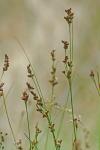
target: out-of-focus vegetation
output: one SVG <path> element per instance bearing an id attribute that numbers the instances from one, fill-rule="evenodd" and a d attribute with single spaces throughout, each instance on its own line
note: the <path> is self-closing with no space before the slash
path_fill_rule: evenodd
<path id="1" fill-rule="evenodd" d="M 0 0 L 0 59 L 1 69 L 2 71 L 3 61 L 4 55 L 7 53 L 10 59 L 10 67 L 7 73 L 3 77 L 2 81 L 5 82 L 5 89 L 6 93 L 8 92 L 7 100 L 6 101 L 13 128 L 17 139 L 24 139 L 23 145 L 27 145 L 28 141 L 24 134 L 27 130 L 26 118 L 25 113 L 25 108 L 23 103 L 20 99 L 21 94 L 25 86 L 27 80 L 26 76 L 27 72 L 26 67 L 28 64 L 27 60 L 22 51 L 22 47 L 21 47 L 16 39 L 17 38 L 21 43 L 27 53 L 30 60 L 34 65 L 39 82 L 42 89 L 43 93 L 47 100 L 50 96 L 51 92 L 51 87 L 49 83 L 50 75 L 51 61 L 49 53 L 50 53 L 52 49 L 56 48 L 57 65 L 57 76 L 59 84 L 57 86 L 55 95 L 58 99 L 57 100 L 62 106 L 65 100 L 66 94 L 65 80 L 61 72 L 62 70 L 62 61 L 64 52 L 61 40 L 68 39 L 68 27 L 63 19 L 64 14 L 64 10 L 71 7 L 73 10 L 75 15 L 74 24 L 74 72 L 75 72 L 73 80 L 73 93 L 75 110 L 75 114 L 81 116 L 82 124 L 80 128 L 80 138 L 84 138 L 83 135 L 83 130 L 84 126 L 90 131 L 89 140 L 90 140 L 91 150 L 96 150 L 100 149 L 100 137 L 99 133 L 100 129 L 99 110 L 100 104 L 99 100 L 100 98 L 89 76 L 90 70 L 94 70 L 99 72 L 100 66 L 99 53 L 100 45 L 100 26 L 99 28 L 100 21 L 99 16 L 100 6 L 100 2 L 97 0 L 93 1 L 89 0 L 75 0 L 34 0 Z M 7 147 L 6 150 L 15 149 L 11 139 L 12 137 L 9 128 L 8 123 L 6 119 L 5 112 L 2 99 L 0 101 L 0 130 L 8 134 L 6 143 Z M 70 114 L 65 114 L 64 121 L 62 131 L 60 136 L 63 140 L 64 145 L 62 149 L 70 148 L 71 143 L 72 141 L 71 137 L 72 133 L 71 127 Z M 30 100 L 29 107 L 29 113 L 31 128 L 34 135 L 35 130 L 35 126 L 38 121 L 39 123 L 41 119 L 40 115 L 35 112 L 35 107 L 34 103 Z M 42 121 L 39 127 L 44 131 L 40 137 L 40 145 L 45 142 L 47 127 L 46 122 Z M 53 119 L 58 124 L 60 120 L 61 112 L 59 116 L 59 111 L 56 111 Z M 52 144 L 52 138 L 50 137 L 49 146 L 51 150 Z"/>

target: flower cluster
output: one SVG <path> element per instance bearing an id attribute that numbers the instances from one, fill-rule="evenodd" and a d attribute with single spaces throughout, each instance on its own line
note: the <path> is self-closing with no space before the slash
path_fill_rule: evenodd
<path id="1" fill-rule="evenodd" d="M 9 58 L 7 54 L 5 54 L 5 58 L 4 63 L 3 71 L 7 71 L 9 66 Z"/>
<path id="2" fill-rule="evenodd" d="M 69 44 L 68 41 L 66 41 L 62 40 L 62 42 L 64 45 L 64 47 L 63 47 L 65 50 L 68 49 Z"/>
<path id="3" fill-rule="evenodd" d="M 35 137 L 33 141 L 32 142 L 32 149 L 34 149 L 34 148 L 38 143 L 38 137 L 41 132 L 41 131 L 38 126 L 39 125 L 36 125 L 35 130 Z"/>
<path id="4" fill-rule="evenodd" d="M 53 78 L 48 81 L 51 83 L 52 87 L 53 87 L 58 84 L 56 76 L 56 72 L 55 61 L 56 60 L 55 55 L 55 50 L 52 50 L 51 53 L 52 61 L 53 61 L 51 75 L 52 77 Z"/>
<path id="5" fill-rule="evenodd" d="M 30 63 L 27 67 L 27 69 L 28 75 L 26 75 L 30 78 L 32 78 L 34 75 L 32 72 Z"/>
<path id="6" fill-rule="evenodd" d="M 71 24 L 73 20 L 74 16 L 74 13 L 73 13 L 71 8 L 64 11 L 67 13 L 67 16 L 63 18 L 68 22 L 66 23 Z"/>
<path id="7" fill-rule="evenodd" d="M 1 130 L 0 133 L 0 149 L 3 149 L 1 150 L 5 149 L 5 145 L 4 147 L 6 138 L 8 135 L 8 133 L 3 133 Z"/>
<path id="8" fill-rule="evenodd" d="M 26 90 L 22 93 L 22 95 L 21 99 L 26 102 L 28 101 L 29 95 Z"/>
<path id="9" fill-rule="evenodd" d="M 0 96 L 3 96 L 3 88 L 4 84 L 3 81 L 0 85 Z"/>
<path id="10" fill-rule="evenodd" d="M 23 150 L 22 145 L 22 140 L 20 138 L 19 140 L 16 144 L 18 148 L 18 150 Z"/>

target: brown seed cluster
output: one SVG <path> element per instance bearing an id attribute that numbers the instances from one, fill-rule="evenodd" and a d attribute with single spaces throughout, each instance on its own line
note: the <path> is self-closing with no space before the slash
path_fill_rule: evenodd
<path id="1" fill-rule="evenodd" d="M 89 76 L 94 78 L 95 75 L 94 74 L 93 70 L 91 70 L 90 74 L 91 75 Z"/>
<path id="2" fill-rule="evenodd" d="M 33 141 L 32 142 L 32 149 L 34 149 L 34 148 L 38 143 L 38 137 L 41 132 L 41 131 L 38 126 L 39 125 L 36 125 L 35 130 L 35 137 Z"/>
<path id="3" fill-rule="evenodd" d="M 55 61 L 56 60 L 55 55 L 55 50 L 52 50 L 51 53 L 52 61 Z"/>
<path id="4" fill-rule="evenodd" d="M 5 145 L 4 147 L 5 144 L 5 141 L 8 134 L 9 133 L 6 133 L 0 132 L 0 150 L 1 150 L 5 149 Z"/>
<path id="5" fill-rule="evenodd" d="M 33 78 L 34 74 L 33 74 L 31 69 L 31 65 L 30 64 L 27 66 L 27 70 L 28 74 L 27 76 L 30 78 Z"/>
<path id="6" fill-rule="evenodd" d="M 8 70 L 9 64 L 9 58 L 7 54 L 5 54 L 5 57 L 3 70 L 4 72 Z"/>
<path id="7" fill-rule="evenodd" d="M 4 84 L 3 81 L 0 85 L 0 97 L 3 96 L 3 88 Z"/>
<path id="8" fill-rule="evenodd" d="M 58 84 L 56 76 L 56 72 L 55 61 L 56 60 L 55 55 L 55 50 L 52 50 L 51 53 L 52 61 L 53 61 L 51 75 L 51 79 L 48 81 L 51 83 L 52 87 L 53 87 Z"/>
<path id="9" fill-rule="evenodd" d="M 18 150 L 23 150 L 22 144 L 22 140 L 20 138 L 19 140 L 16 144 L 18 148 Z"/>
<path id="10" fill-rule="evenodd" d="M 66 10 L 65 11 L 67 15 L 67 16 L 64 17 L 65 21 L 66 20 L 68 24 L 71 24 L 73 20 L 74 16 L 74 13 L 73 13 L 71 8 Z"/>
<path id="11" fill-rule="evenodd" d="M 67 59 L 62 62 L 65 64 L 65 70 L 61 72 L 69 79 L 71 78 L 72 70 L 72 61 L 68 61 L 68 56 Z"/>
<path id="12" fill-rule="evenodd" d="M 68 50 L 69 43 L 66 41 L 62 40 L 62 42 L 64 46 L 63 48 L 66 50 L 67 48 Z"/>
<path id="13" fill-rule="evenodd" d="M 29 95 L 27 92 L 28 91 L 24 91 L 22 94 L 22 95 L 21 99 L 26 102 L 28 101 Z"/>
<path id="14" fill-rule="evenodd" d="M 63 62 L 65 66 L 65 70 L 61 72 L 66 76 L 69 80 L 71 78 L 72 68 L 73 64 L 72 66 L 72 62 L 73 61 L 69 60 L 69 58 L 66 51 L 68 48 L 69 43 L 67 41 L 63 41 L 62 39 L 62 42 L 64 45 L 63 49 L 64 48 L 65 49 L 65 53 L 64 60 L 61 62 Z"/>
<path id="15" fill-rule="evenodd" d="M 81 123 L 81 119 L 79 115 L 78 117 L 74 117 L 74 122 L 76 130 L 78 129 L 79 123 Z"/>
<path id="16" fill-rule="evenodd" d="M 33 86 L 29 85 L 31 84 L 27 82 L 26 84 L 29 91 L 33 97 L 33 98 L 36 102 L 37 111 L 38 111 L 42 113 L 43 113 L 43 104 L 42 99 L 38 96 L 34 90 Z"/>

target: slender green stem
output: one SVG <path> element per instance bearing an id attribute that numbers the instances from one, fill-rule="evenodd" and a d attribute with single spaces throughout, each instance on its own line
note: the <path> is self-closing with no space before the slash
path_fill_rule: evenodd
<path id="1" fill-rule="evenodd" d="M 49 129 L 47 127 L 46 135 L 46 139 L 45 143 L 44 150 L 47 150 L 48 149 L 48 145 L 49 133 Z"/>
<path id="2" fill-rule="evenodd" d="M 76 129 L 75 123 L 74 118 L 75 120 L 74 113 L 74 108 L 73 101 L 72 88 L 72 77 L 69 77 L 68 79 L 70 92 L 71 103 L 72 115 L 73 124 L 74 136 L 74 141 L 76 141 L 77 140 Z M 69 31 L 70 45 L 70 60 L 72 63 L 73 66 L 73 21 L 72 24 L 69 24 Z M 69 70 L 71 71 L 71 76 L 72 76 L 72 66 L 69 66 Z M 76 143 L 75 146 L 76 150 L 77 148 L 76 147 Z"/>
<path id="3" fill-rule="evenodd" d="M 69 40 L 70 52 L 70 63 L 72 60 L 72 46 L 71 33 L 71 25 L 69 23 Z"/>
<path id="4" fill-rule="evenodd" d="M 16 140 L 12 126 L 10 120 L 7 108 L 6 103 L 5 97 L 3 92 L 3 99 L 5 110 L 7 118 L 9 125 L 9 126 L 11 130 L 12 136 L 14 141 L 15 147 L 16 145 Z M 17 147 L 16 146 L 16 148 L 17 148 Z"/>
<path id="5" fill-rule="evenodd" d="M 37 137 L 37 133 L 35 133 L 35 139 L 36 143 L 35 146 L 35 150 L 38 150 L 37 143 L 38 142 Z"/>
<path id="6" fill-rule="evenodd" d="M 51 102 L 53 102 L 54 98 L 54 85 L 52 85 L 51 96 Z M 53 60 L 52 68 L 56 67 L 55 66 L 55 62 Z"/>
<path id="7" fill-rule="evenodd" d="M 57 141 L 55 134 L 53 130 L 51 130 L 52 135 L 53 137 L 54 143 L 56 150 L 58 150 L 57 142 L 56 139 Z M 47 117 L 48 123 L 50 126 L 51 124 L 51 120 L 49 116 Z"/>
<path id="8" fill-rule="evenodd" d="M 72 88 L 71 77 L 69 80 L 70 93 L 71 99 L 71 103 L 72 115 L 73 124 L 74 134 L 74 140 L 76 141 L 77 138 L 76 133 L 75 121 L 73 120 L 75 119 L 74 115 L 74 111 L 73 100 L 72 92 Z"/>
<path id="9" fill-rule="evenodd" d="M 74 41 L 74 36 L 73 38 L 74 34 L 73 31 L 74 33 L 73 26 L 73 20 L 72 22 L 72 35 L 71 36 L 72 40 L 71 38 L 72 43 L 71 41 L 72 45 L 72 63 L 73 61 L 73 51 L 74 45 L 73 47 Z"/>
<path id="10" fill-rule="evenodd" d="M 25 102 L 25 105 L 27 117 L 27 122 L 28 128 L 29 140 L 30 146 L 29 150 L 31 150 L 31 142 L 30 129 L 29 118 L 27 106 L 27 102 Z"/>

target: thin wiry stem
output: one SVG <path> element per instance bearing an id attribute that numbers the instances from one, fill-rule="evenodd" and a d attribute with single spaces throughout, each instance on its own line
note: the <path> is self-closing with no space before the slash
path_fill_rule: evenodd
<path id="1" fill-rule="evenodd" d="M 74 134 L 74 138 L 75 142 L 77 138 L 76 134 L 76 130 L 74 118 L 75 118 L 74 115 L 74 109 L 73 102 L 72 89 L 72 83 L 70 78 L 69 80 L 69 84 L 70 90 L 71 102 L 72 115 L 73 124 Z"/>
<path id="2" fill-rule="evenodd" d="M 29 118 L 27 106 L 27 102 L 25 102 L 26 113 L 27 115 L 27 119 L 28 131 L 29 137 L 30 141 L 29 139 L 30 146 L 29 150 L 31 150 L 31 142 L 30 129 Z"/>
<path id="3" fill-rule="evenodd" d="M 51 102 L 55 101 L 54 100 L 54 90 L 55 86 L 53 85 L 52 84 L 51 96 Z M 53 60 L 52 68 L 56 67 L 55 66 L 55 62 Z"/>
<path id="4" fill-rule="evenodd" d="M 46 135 L 46 139 L 45 143 L 44 150 L 47 150 L 48 149 L 48 145 L 49 133 L 49 129 L 47 127 Z"/>
<path id="5" fill-rule="evenodd" d="M 72 60 L 72 46 L 71 33 L 71 25 L 69 23 L 69 40 L 70 52 L 70 63 Z"/>
<path id="6" fill-rule="evenodd" d="M 72 39 L 71 38 L 72 42 L 72 63 L 73 61 L 73 53 L 74 49 L 73 51 L 74 47 L 73 45 L 74 43 L 74 35 L 73 24 L 73 20 L 72 23 L 72 37 L 71 35 Z"/>
<path id="7" fill-rule="evenodd" d="M 35 146 L 35 150 L 38 150 L 37 143 L 37 134 L 35 134 L 35 139 L 36 143 Z"/>
<path id="8" fill-rule="evenodd" d="M 57 144 L 56 141 L 57 143 L 56 138 L 54 131 L 52 129 L 51 132 L 53 136 L 55 146 L 56 150 L 58 150 Z M 47 117 L 49 125 L 51 125 L 51 119 L 49 117 L 48 115 L 48 119 Z"/>
<path id="9" fill-rule="evenodd" d="M 7 106 L 6 107 L 6 102 L 5 97 L 3 92 L 3 99 L 5 110 L 7 118 L 9 125 L 9 126 L 11 130 L 12 135 L 14 142 L 14 143 L 17 149 L 16 143 L 16 140 L 12 126 L 10 120 L 8 113 Z"/>
<path id="10" fill-rule="evenodd" d="M 74 113 L 74 108 L 73 101 L 72 88 L 72 66 L 69 67 L 69 68 L 71 72 L 71 77 L 68 78 L 70 93 L 71 102 L 72 116 L 73 124 L 74 136 L 74 140 L 76 143 L 77 137 L 76 132 L 76 128 L 74 118 L 75 120 Z M 73 20 L 71 24 L 69 24 L 69 31 L 70 45 L 70 60 L 73 66 Z M 75 145 L 76 147 L 76 144 Z"/>

